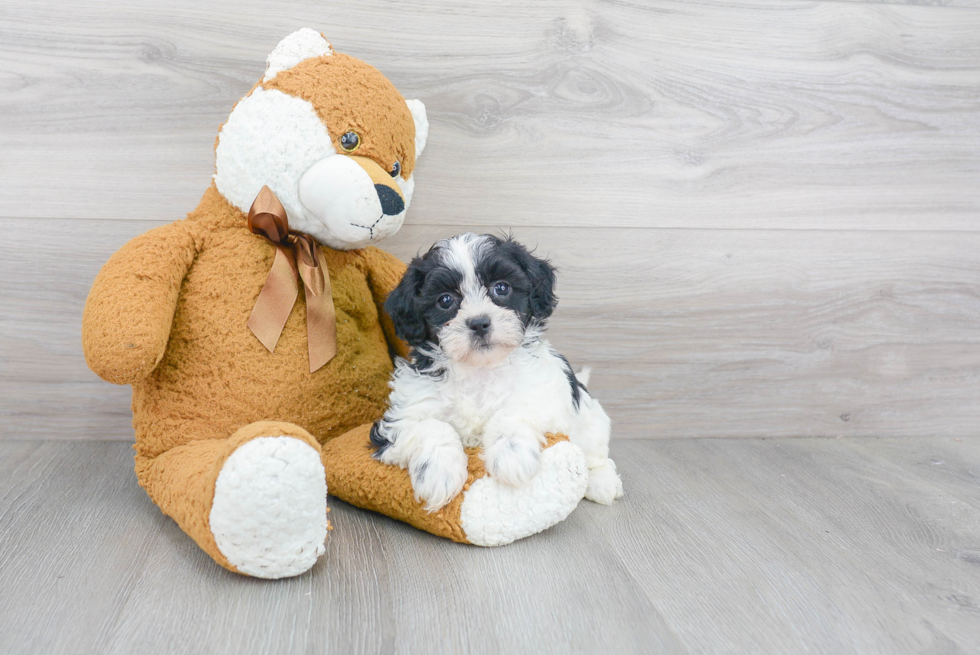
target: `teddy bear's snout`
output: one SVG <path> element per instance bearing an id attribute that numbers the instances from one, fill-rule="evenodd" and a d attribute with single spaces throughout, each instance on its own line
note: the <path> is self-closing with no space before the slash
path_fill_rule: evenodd
<path id="1" fill-rule="evenodd" d="M 411 200 L 412 183 L 395 179 L 373 160 L 365 157 L 333 154 L 313 164 L 300 178 L 298 188 L 298 199 L 309 213 L 297 213 L 296 219 L 290 218 L 290 225 L 333 247 L 358 248 L 390 235 L 399 229 Z"/>
<path id="2" fill-rule="evenodd" d="M 392 187 L 385 185 L 375 184 L 375 189 L 378 195 L 381 205 L 383 214 L 389 216 L 394 216 L 402 213 L 405 209 L 405 204 L 403 199 Z"/>

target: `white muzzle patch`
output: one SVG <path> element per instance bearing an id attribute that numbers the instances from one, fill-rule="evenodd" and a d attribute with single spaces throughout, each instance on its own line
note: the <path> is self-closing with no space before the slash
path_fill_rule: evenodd
<path id="1" fill-rule="evenodd" d="M 491 301 L 482 286 L 477 289 L 469 291 L 462 301 L 456 316 L 441 328 L 438 335 L 440 345 L 445 354 L 453 361 L 471 366 L 492 368 L 503 362 L 523 341 L 524 327 L 516 312 L 497 305 Z"/>

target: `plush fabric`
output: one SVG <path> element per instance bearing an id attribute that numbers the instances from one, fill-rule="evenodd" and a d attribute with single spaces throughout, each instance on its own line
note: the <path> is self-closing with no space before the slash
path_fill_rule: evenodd
<path id="1" fill-rule="evenodd" d="M 406 101 L 390 82 L 369 65 L 348 55 L 338 53 L 332 56 L 307 59 L 261 85 L 266 90 L 274 89 L 310 102 L 330 133 L 337 151 L 341 151 L 340 136 L 351 129 L 361 135 L 361 143 L 353 154 L 369 157 L 388 164 L 387 171 L 396 160 L 401 163 L 403 178 L 412 176 L 416 159 L 413 121 L 410 113 L 404 111 Z M 375 100 L 366 106 L 362 99 L 368 95 Z M 366 135 L 384 135 L 386 138 L 366 138 Z"/>
<path id="2" fill-rule="evenodd" d="M 406 346 L 395 337 L 390 320 L 379 308 L 404 271 L 404 263 L 376 248 L 348 251 L 322 248 L 329 271 L 337 323 L 338 355 L 312 375 L 307 360 L 305 301 L 302 293 L 283 330 L 274 353 L 269 353 L 245 326 L 276 253 L 271 242 L 248 231 L 244 214 L 231 206 L 212 186 L 189 218 L 140 235 L 113 255 L 96 278 L 83 317 L 83 346 L 90 367 L 107 381 L 132 384 L 137 475 L 152 499 L 221 564 L 228 566 L 214 545 L 206 523 L 214 480 L 223 461 L 241 442 L 239 436 L 316 435 L 322 442 L 375 419 L 383 412 L 392 365 L 391 354 L 407 355 Z M 295 425 L 254 433 L 242 427 L 274 417 Z"/>
<path id="3" fill-rule="evenodd" d="M 320 446 L 310 434 L 298 426 L 281 421 L 262 421 L 246 425 L 227 438 L 189 440 L 184 444 L 170 449 L 153 458 L 136 455 L 136 473 L 140 484 L 164 513 L 174 519 L 184 532 L 221 565 L 234 571 L 238 571 L 218 548 L 211 530 L 210 519 L 215 483 L 227 458 L 239 447 L 254 439 L 273 436 L 290 436 L 304 441 L 319 452 Z"/>
<path id="4" fill-rule="evenodd" d="M 498 485 L 489 478 L 478 448 L 467 448 L 469 474 L 462 493 L 439 510 L 430 513 L 415 499 L 407 470 L 379 463 L 373 457 L 369 439 L 370 425 L 365 425 L 322 445 L 329 492 L 356 506 L 381 513 L 431 533 L 457 542 L 488 546 L 502 545 L 536 533 L 566 518 L 584 493 L 588 478 L 587 466 L 578 448 L 570 444 L 566 436 L 549 434 L 542 455 L 542 471 L 540 481 L 550 483 L 537 489 L 532 485 L 520 490 Z M 470 490 L 478 483 L 495 487 L 488 493 L 471 494 Z M 551 456 L 565 449 L 571 451 L 565 460 L 550 462 Z M 470 519 L 469 524 L 463 519 L 464 507 Z"/>
<path id="5" fill-rule="evenodd" d="M 328 529 L 326 479 L 320 451 L 307 441 L 289 435 L 256 437 L 238 446 L 224 462 L 215 483 L 209 519 L 210 528 L 219 551 L 239 572 L 262 578 L 290 577 L 308 570 L 325 551 Z"/>

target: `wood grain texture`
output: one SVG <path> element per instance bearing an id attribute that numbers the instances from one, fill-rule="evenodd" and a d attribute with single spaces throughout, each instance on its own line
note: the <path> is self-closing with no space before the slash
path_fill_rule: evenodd
<path id="1" fill-rule="evenodd" d="M 0 303 L 0 438 L 130 439 L 129 389 L 101 383 L 86 368 L 79 349 L 79 320 L 88 286 L 103 261 L 130 237 L 191 210 L 209 181 L 214 135 L 232 105 L 260 74 L 267 51 L 285 34 L 306 24 L 322 28 L 338 47 L 377 65 L 407 94 L 426 101 L 433 125 L 408 226 L 384 247 L 405 258 L 450 233 L 512 227 L 560 264 L 562 301 L 550 336 L 576 364 L 596 367 L 593 390 L 612 413 L 618 437 L 973 434 L 980 415 L 978 220 L 980 207 L 980 11 L 962 6 L 745 0 L 730 3 L 657 0 L 642 3 L 565 0 L 555 3 L 331 3 L 129 3 L 125 12 L 106 0 L 74 5 L 48 0 L 0 6 Z"/>
<path id="2" fill-rule="evenodd" d="M 711 227 L 715 228 L 978 229 L 980 189 L 980 13 L 974 9 L 893 4 L 748 0 L 730 3 L 659 0 L 639 3 L 568 0 L 552 3 L 497 2 L 462 5 L 454 0 L 427 0 L 423 3 L 355 2 L 131 2 L 124 13 L 110 0 L 73 4 L 52 0 L 0 7 L 0 177 L 0 216 L 172 220 L 192 208 L 211 175 L 213 137 L 233 104 L 262 73 L 265 57 L 283 35 L 306 24 L 322 29 L 338 48 L 378 65 L 408 96 L 425 100 L 433 124 L 428 148 L 420 163 L 413 218 L 420 223 L 452 225 Z"/>
<path id="3" fill-rule="evenodd" d="M 980 641 L 975 615 L 980 593 L 976 545 L 980 539 L 980 508 L 962 497 L 963 479 L 957 469 L 920 464 L 922 448 L 956 462 L 959 470 L 980 471 L 980 440 L 919 439 L 639 440 L 613 444 L 628 496 L 611 508 L 584 502 L 565 522 L 542 534 L 500 549 L 479 549 L 441 540 L 386 518 L 331 500 L 333 529 L 324 559 L 307 575 L 279 582 L 241 578 L 218 567 L 150 503 L 134 480 L 130 448 L 120 443 L 0 442 L 0 652 L 89 653 L 175 653 L 198 652 L 275 653 L 471 652 L 771 653 L 854 652 L 877 654 L 975 652 Z"/>
<path id="4" fill-rule="evenodd" d="M 980 298 L 977 285 L 980 268 L 980 235 L 967 233 L 662 230 L 524 228 L 514 234 L 558 265 L 560 302 L 548 335 L 574 365 L 595 367 L 590 388 L 612 415 L 616 437 L 745 436 L 912 436 L 927 428 L 934 435 L 972 436 L 980 419 Z M 109 255 L 130 238 L 156 225 L 149 221 L 38 220 L 27 223 L 0 219 L 0 260 L 10 269 L 0 277 L 0 304 L 8 308 L 0 324 L 0 411 L 6 420 L 0 438 L 131 438 L 129 389 L 102 382 L 87 369 L 80 350 L 80 315 L 92 278 Z M 438 239 L 465 228 L 408 226 L 385 246 L 405 260 Z"/>
<path id="5" fill-rule="evenodd" d="M 703 652 L 783 652 L 938 653 L 973 652 L 980 643 L 974 608 L 980 584 L 975 562 L 954 552 L 975 542 L 975 531 L 980 527 L 978 510 L 947 494 L 944 483 L 924 482 L 905 466 L 893 466 L 876 455 L 881 443 L 898 452 L 920 442 L 947 442 L 923 437 L 900 443 L 884 439 L 794 440 L 680 440 L 619 442 L 617 456 L 646 475 L 635 487 L 625 520 L 594 512 L 595 529 L 607 535 L 613 552 L 621 554 L 645 590 L 659 598 L 656 607 L 684 642 Z M 957 460 L 975 470 L 979 463 L 977 440 L 954 444 Z M 647 539 L 647 552 L 661 554 L 656 564 L 635 549 L 635 540 Z M 711 593 L 690 593 L 708 587 Z"/>
<path id="6" fill-rule="evenodd" d="M 937 7 L 952 7 L 975 8 L 980 8 L 980 2 L 977 0 L 827 0 L 831 1 L 883 4 L 910 5 Z"/>

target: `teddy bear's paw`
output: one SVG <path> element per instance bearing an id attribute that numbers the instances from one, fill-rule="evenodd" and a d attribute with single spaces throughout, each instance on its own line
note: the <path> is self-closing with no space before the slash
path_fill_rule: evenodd
<path id="1" fill-rule="evenodd" d="M 615 500 L 623 497 L 623 486 L 614 463 L 611 459 L 606 459 L 600 464 L 591 468 L 589 472 L 589 478 L 585 496 L 589 500 L 598 504 L 611 505 Z"/>
<path id="2" fill-rule="evenodd" d="M 565 519 L 575 508 L 584 495 L 588 481 L 588 469 L 585 457 L 580 448 L 566 441 L 562 441 L 540 452 L 538 472 L 521 488 L 501 483 L 489 475 L 475 480 L 466 491 L 460 509 L 460 524 L 464 531 L 468 542 L 480 546 L 493 546 L 504 545 L 542 531 Z"/>
<path id="3" fill-rule="evenodd" d="M 459 444 L 455 446 L 446 445 L 430 449 L 413 458 L 409 469 L 412 486 L 417 500 L 426 501 L 425 508 L 428 512 L 434 512 L 447 504 L 461 492 L 468 476 L 467 464 L 469 460 Z"/>
<path id="4" fill-rule="evenodd" d="M 319 453 L 307 443 L 289 436 L 255 438 L 237 448 L 224 463 L 216 481 L 209 525 L 219 550 L 239 572 L 261 578 L 280 578 L 298 575 L 310 569 L 324 551 L 327 532 L 326 479 Z"/>

